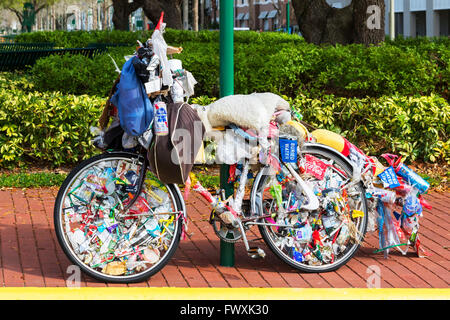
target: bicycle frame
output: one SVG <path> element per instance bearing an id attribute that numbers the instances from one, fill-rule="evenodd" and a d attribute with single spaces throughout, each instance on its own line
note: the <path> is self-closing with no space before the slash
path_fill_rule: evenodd
<path id="1" fill-rule="evenodd" d="M 149 163 L 148 159 L 144 154 L 137 152 L 128 152 L 120 151 L 137 157 L 137 159 L 141 158 L 143 161 L 143 166 L 140 172 L 140 175 L 138 179 L 138 187 L 137 192 L 138 196 L 141 193 L 145 178 L 147 172 L 149 168 Z M 187 213 L 186 206 L 184 201 L 179 201 L 181 202 L 182 210 L 184 218 L 185 222 L 187 218 Z M 179 199 L 183 199 L 183 197 L 178 185 L 174 184 L 173 185 Z M 134 197 L 127 206 L 124 210 L 126 211 L 127 210 L 133 206 L 136 201 L 138 197 Z M 109 152 L 109 151 L 106 152 L 110 153 L 114 153 L 114 151 Z"/>

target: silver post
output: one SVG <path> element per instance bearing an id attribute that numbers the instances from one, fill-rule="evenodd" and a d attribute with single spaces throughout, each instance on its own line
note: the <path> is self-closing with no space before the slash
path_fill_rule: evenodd
<path id="1" fill-rule="evenodd" d="M 390 0 L 390 39 L 393 40 L 395 39 L 395 0 Z"/>

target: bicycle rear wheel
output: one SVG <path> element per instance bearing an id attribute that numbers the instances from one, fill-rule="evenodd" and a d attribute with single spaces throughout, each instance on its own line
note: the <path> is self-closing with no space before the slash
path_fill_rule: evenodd
<path id="1" fill-rule="evenodd" d="M 328 165 L 322 180 L 313 175 L 297 171 L 313 190 L 319 199 L 320 206 L 317 211 L 305 212 L 287 209 L 292 203 L 294 186 L 283 185 L 282 197 L 281 202 L 285 210 L 279 210 L 276 198 L 267 191 L 270 183 L 271 175 L 262 175 L 257 184 L 255 196 L 257 200 L 255 207 L 260 215 L 272 215 L 271 218 L 260 219 L 265 225 L 259 225 L 260 232 L 264 240 L 271 250 L 284 262 L 297 269 L 304 272 L 324 272 L 336 270 L 348 262 L 356 252 L 363 240 L 367 224 L 367 207 L 363 184 L 359 183 L 347 188 L 339 188 L 351 180 L 352 174 L 352 167 L 334 154 L 326 150 L 312 146 L 304 148 L 302 156 L 310 155 Z M 279 225 L 296 226 L 296 228 L 283 227 Z M 332 185 L 327 185 L 329 181 Z"/>
<path id="2" fill-rule="evenodd" d="M 76 264 L 87 274 L 98 280 L 108 282 L 127 283 L 143 281 L 163 268 L 172 256 L 179 244 L 182 227 L 184 205 L 177 186 L 163 184 L 151 173 L 147 171 L 141 191 L 138 195 L 138 178 L 145 159 L 136 154 L 116 152 L 103 154 L 84 161 L 71 172 L 63 183 L 57 195 L 54 210 L 54 221 L 56 234 L 61 247 L 72 263 Z M 131 200 L 136 197 L 135 202 L 128 208 Z"/>

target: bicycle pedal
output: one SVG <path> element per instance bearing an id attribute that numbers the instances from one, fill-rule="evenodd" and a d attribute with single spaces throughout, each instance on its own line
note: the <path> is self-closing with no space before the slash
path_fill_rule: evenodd
<path id="1" fill-rule="evenodd" d="M 265 258 L 266 255 L 264 251 L 260 248 L 256 247 L 251 247 L 247 252 L 250 257 L 254 259 L 263 258 Z"/>

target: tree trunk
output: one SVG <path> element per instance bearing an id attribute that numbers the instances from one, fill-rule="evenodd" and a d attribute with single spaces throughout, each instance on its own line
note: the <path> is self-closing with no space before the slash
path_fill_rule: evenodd
<path id="1" fill-rule="evenodd" d="M 30 2 L 34 5 L 33 6 L 35 11 L 34 12 L 36 19 L 37 22 L 38 20 L 37 14 L 43 9 L 49 7 L 49 3 L 45 2 L 39 5 L 40 1 L 34 0 Z M 10 11 L 14 13 L 16 16 L 22 28 L 23 22 L 23 11 L 12 7 L 5 6 L 5 9 Z"/>
<path id="2" fill-rule="evenodd" d="M 292 3 L 300 30 L 306 41 L 311 43 L 318 44 L 325 43 L 338 44 L 362 43 L 367 45 L 372 44 L 378 44 L 384 40 L 384 15 L 385 9 L 384 0 L 353 0 L 349 6 L 340 9 L 331 7 L 325 0 L 292 0 Z"/>
<path id="3" fill-rule="evenodd" d="M 199 16 L 198 13 L 198 0 L 193 0 L 193 29 L 194 31 L 198 31 L 199 28 L 198 27 Z"/>
<path id="4" fill-rule="evenodd" d="M 183 12 L 182 14 L 183 24 L 183 28 L 184 30 L 188 30 L 189 24 L 189 1 L 187 0 L 183 0 L 182 7 Z"/>
<path id="5" fill-rule="evenodd" d="M 107 28 L 108 11 L 107 10 L 106 1 L 103 1 L 102 5 L 102 30 L 106 30 Z"/>
<path id="6" fill-rule="evenodd" d="M 97 1 L 92 1 L 91 3 L 92 13 L 93 25 L 92 23 L 93 30 L 97 30 L 98 28 L 97 21 L 98 23 L 97 18 L 98 8 Z"/>
<path id="7" fill-rule="evenodd" d="M 213 17 L 212 25 L 215 26 L 217 23 L 217 0 L 212 0 L 211 2 Z"/>
<path id="8" fill-rule="evenodd" d="M 205 23 L 204 19 L 205 15 L 205 8 L 204 4 L 205 0 L 200 0 L 200 29 L 203 30 L 204 28 Z"/>
<path id="9" fill-rule="evenodd" d="M 155 26 L 159 20 L 162 11 L 164 11 L 164 21 L 167 27 L 177 29 L 182 29 L 182 19 L 181 10 L 182 0 L 159 0 L 157 1 L 151 0 L 144 1 L 143 9 L 146 16 L 152 21 Z"/>
<path id="10" fill-rule="evenodd" d="M 120 30 L 128 30 L 129 28 L 128 23 L 130 12 L 128 9 L 128 2 L 123 0 L 112 0 L 114 10 L 112 19 L 114 26 L 115 29 Z"/>
<path id="11" fill-rule="evenodd" d="M 256 28 L 255 22 L 256 20 L 255 11 L 255 7 L 254 0 L 248 0 L 248 26 L 250 29 L 251 30 L 255 30 Z"/>
<path id="12" fill-rule="evenodd" d="M 385 2 L 382 0 L 360 0 L 355 2 L 354 7 L 354 25 L 355 27 L 354 42 L 366 44 L 377 44 L 385 40 Z"/>
<path id="13" fill-rule="evenodd" d="M 128 3 L 128 0 L 112 0 L 114 11 L 112 21 L 113 19 L 114 28 L 120 30 L 129 30 L 129 15 L 136 10 L 144 5 L 144 2 L 148 2 L 150 1 L 139 0 L 135 0 L 131 3 Z"/>

